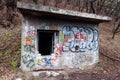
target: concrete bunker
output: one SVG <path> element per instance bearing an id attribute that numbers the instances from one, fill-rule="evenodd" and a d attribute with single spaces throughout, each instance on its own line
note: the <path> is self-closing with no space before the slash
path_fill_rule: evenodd
<path id="1" fill-rule="evenodd" d="M 99 61 L 99 33 L 98 24 L 103 21 L 107 21 L 111 20 L 111 18 L 104 16 L 97 15 L 93 14 L 83 13 L 76 11 L 60 9 L 46 6 L 39 6 L 35 4 L 29 3 L 18 2 L 17 5 L 23 15 L 22 26 L 22 39 L 21 62 L 21 66 L 22 70 L 26 71 L 44 69 L 77 69 L 75 68 L 84 69 L 87 67 L 91 67 L 92 66 Z"/>

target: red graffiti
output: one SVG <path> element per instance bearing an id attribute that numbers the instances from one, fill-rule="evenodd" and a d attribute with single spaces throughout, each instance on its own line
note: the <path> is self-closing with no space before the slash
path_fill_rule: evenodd
<path id="1" fill-rule="evenodd" d="M 76 39 L 84 39 L 84 35 L 78 32 L 74 35 Z"/>
<path id="2" fill-rule="evenodd" d="M 36 35 L 35 34 L 35 30 L 31 30 L 26 33 L 30 36 Z"/>
<path id="3" fill-rule="evenodd" d="M 62 47 L 61 47 L 58 45 L 56 45 L 55 48 L 57 51 L 62 51 Z"/>
<path id="4" fill-rule="evenodd" d="M 26 43 L 27 45 L 31 45 L 32 43 L 30 39 L 26 39 Z"/>
<path id="5" fill-rule="evenodd" d="M 52 61 L 52 63 L 55 63 L 59 57 L 58 55 L 59 54 L 55 55 L 55 57 Z"/>

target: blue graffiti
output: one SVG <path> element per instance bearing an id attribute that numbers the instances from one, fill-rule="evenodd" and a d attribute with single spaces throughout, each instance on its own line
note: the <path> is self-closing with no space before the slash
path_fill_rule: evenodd
<path id="1" fill-rule="evenodd" d="M 33 68 L 35 64 L 34 65 L 34 60 L 33 56 L 26 54 L 22 56 L 22 59 L 23 63 L 27 66 L 25 67 L 32 68 Z"/>
<path id="2" fill-rule="evenodd" d="M 52 60 L 54 59 L 48 58 L 50 59 L 46 58 L 43 58 L 41 61 L 44 63 L 43 66 L 47 66 L 52 67 L 53 65 L 52 64 Z"/>
<path id="3" fill-rule="evenodd" d="M 93 50 L 94 51 L 98 50 L 98 29 L 96 28 L 87 27 L 75 26 L 64 26 L 62 30 L 63 37 L 62 37 L 64 41 L 63 40 L 63 44 L 62 47 L 64 52 L 69 52 L 67 51 L 76 52 L 85 52 L 89 50 Z"/>

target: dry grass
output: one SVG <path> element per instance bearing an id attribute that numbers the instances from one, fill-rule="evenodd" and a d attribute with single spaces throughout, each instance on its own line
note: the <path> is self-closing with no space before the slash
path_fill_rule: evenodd
<path id="1" fill-rule="evenodd" d="M 112 37 L 112 24 L 108 23 L 105 23 L 101 24 L 99 29 L 100 31 L 100 50 L 103 52 L 101 53 L 103 53 L 112 57 L 116 58 L 120 60 L 120 33 L 116 34 L 115 38 L 113 40 Z M 104 51 L 101 50 L 106 50 Z"/>
<path id="2" fill-rule="evenodd" d="M 21 34 L 20 26 L 18 27 L 10 29 L 12 28 L 6 28 L 0 27 L 0 78 L 3 74 L 4 75 L 11 72 L 12 70 L 13 72 L 13 66 L 11 65 L 12 61 L 16 61 L 17 62 L 17 66 L 19 66 L 20 62 L 20 56 L 21 50 L 20 52 L 21 44 L 21 36 L 20 38 Z"/>

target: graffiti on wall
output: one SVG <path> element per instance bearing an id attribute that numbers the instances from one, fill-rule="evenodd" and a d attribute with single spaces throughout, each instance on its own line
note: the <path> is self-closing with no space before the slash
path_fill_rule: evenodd
<path id="1" fill-rule="evenodd" d="M 62 34 L 61 37 L 62 35 L 62 40 L 60 41 L 64 44 L 62 46 L 63 52 L 71 51 L 72 52 L 86 52 L 87 50 L 91 50 L 96 51 L 98 48 L 98 30 L 96 28 L 92 28 L 88 27 L 90 28 L 86 27 L 74 26 L 64 26 L 62 30 Z"/>
<path id="2" fill-rule="evenodd" d="M 78 54 L 72 57 L 72 62 L 74 65 L 78 65 L 78 66 L 82 64 L 80 63 L 88 62 L 92 62 L 93 61 L 93 57 L 89 55 L 83 54 Z"/>
<path id="3" fill-rule="evenodd" d="M 53 59 L 51 58 L 42 58 L 39 62 L 38 64 L 44 66 L 48 66 L 52 67 L 54 65 L 52 63 Z"/>
<path id="4" fill-rule="evenodd" d="M 26 55 L 22 55 L 22 60 L 23 64 L 25 64 L 27 68 L 31 68 L 30 69 L 34 67 L 35 66 L 34 62 L 34 58 L 33 55 L 25 54 Z"/>
<path id="5" fill-rule="evenodd" d="M 32 53 L 34 53 L 35 49 L 35 33 L 36 33 L 34 28 L 32 27 L 34 26 L 27 26 L 29 27 L 25 30 L 25 34 L 23 35 L 26 35 L 24 39 L 24 43 L 23 48 L 24 46 L 24 51 Z"/>
<path id="6" fill-rule="evenodd" d="M 57 24 L 46 23 L 42 23 L 40 27 L 41 29 L 50 30 L 59 30 L 59 25 Z"/>
<path id="7" fill-rule="evenodd" d="M 28 25 L 24 27 L 23 36 L 23 49 L 25 54 L 23 55 L 22 56 L 22 63 L 23 63 L 25 67 L 30 69 L 34 67 L 36 65 L 43 67 L 53 67 L 61 65 L 64 66 L 64 65 L 69 66 L 71 65 L 75 67 L 79 67 L 83 64 L 87 62 L 90 63 L 92 63 L 94 59 L 93 57 L 94 57 L 92 53 L 94 52 L 96 54 L 97 49 L 98 51 L 98 32 L 97 28 L 93 27 L 92 29 L 92 27 L 70 26 L 69 25 L 61 27 L 57 24 L 49 23 L 40 23 L 38 29 L 45 30 L 59 30 L 59 33 L 61 34 L 55 34 L 54 37 L 56 39 L 52 41 L 56 41 L 54 43 L 54 53 L 53 53 L 49 56 L 36 56 L 36 54 L 29 54 L 30 53 L 34 53 L 38 51 L 35 51 L 35 46 L 38 47 L 35 44 L 37 38 L 36 37 L 36 31 L 34 26 L 32 26 Z M 77 54 L 69 54 L 68 51 L 73 53 L 75 52 Z M 67 53 L 62 54 L 63 52 L 67 52 Z M 70 55 L 69 57 L 67 56 L 66 55 L 66 54 Z M 88 53 L 89 51 L 90 55 L 85 53 Z M 60 62 L 63 61 L 60 59 L 63 59 L 64 62 Z M 63 63 L 63 65 L 61 64 L 59 63 Z M 57 42 L 61 41 L 60 42 L 60 43 Z M 82 52 L 84 53 L 79 53 Z M 69 59 L 69 64 L 68 62 Z M 28 54 L 26 54 L 27 52 Z M 53 54 L 55 55 L 52 55 Z M 37 58 L 38 57 L 40 58 Z"/>
<path id="8" fill-rule="evenodd" d="M 52 54 L 49 56 L 42 56 L 39 54 L 37 55 L 36 60 L 37 64 L 41 66 L 45 66 L 50 67 L 54 66 L 55 62 L 56 64 L 61 54 L 61 50 L 62 52 L 60 45 L 61 44 L 56 44 L 54 47 L 54 53 L 50 53 Z"/>
<path id="9" fill-rule="evenodd" d="M 41 66 L 51 67 L 54 66 L 54 65 L 57 61 L 59 56 L 57 54 L 53 54 L 55 55 L 45 57 L 39 56 L 37 56 L 36 60 L 37 58 L 37 64 Z"/>

